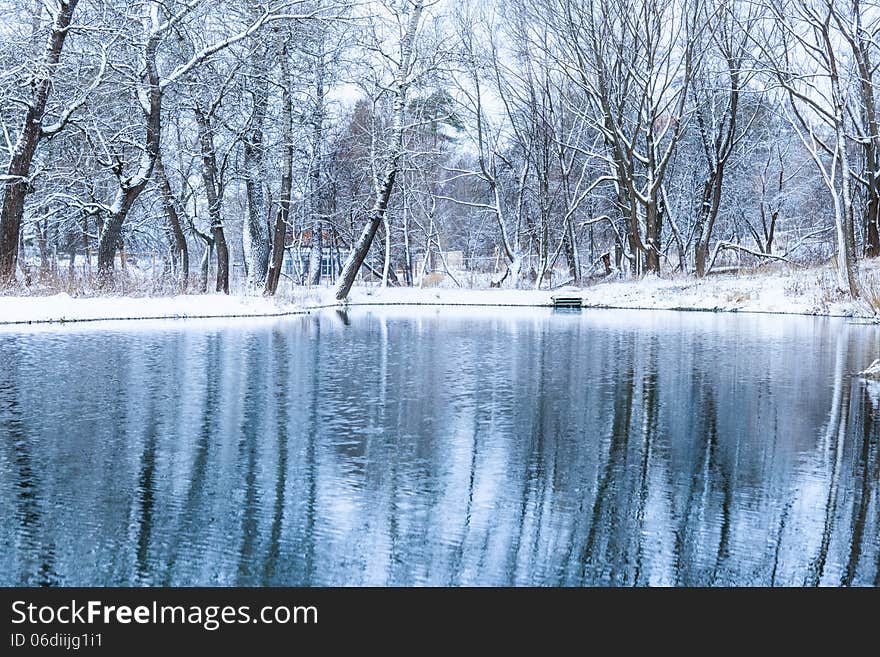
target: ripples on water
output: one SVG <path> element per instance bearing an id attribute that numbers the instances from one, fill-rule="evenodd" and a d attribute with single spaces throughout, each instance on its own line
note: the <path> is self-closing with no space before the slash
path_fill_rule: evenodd
<path id="1" fill-rule="evenodd" d="M 853 374 L 878 355 L 878 328 L 825 319 L 608 311 L 561 314 L 447 310 L 363 311 L 259 322 L 124 324 L 0 334 L 0 584 L 307 585 L 712 585 L 880 584 L 880 464 L 876 392 Z"/>

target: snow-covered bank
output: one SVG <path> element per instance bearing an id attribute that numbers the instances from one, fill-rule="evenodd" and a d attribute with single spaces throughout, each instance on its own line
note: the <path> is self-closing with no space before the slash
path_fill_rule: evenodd
<path id="1" fill-rule="evenodd" d="M 51 296 L 19 297 L 0 297 L 0 324 L 8 324 L 143 319 L 159 319 L 273 316 L 304 312 L 303 302 L 270 299 L 258 296 L 254 297 L 230 296 L 220 294 L 198 295 L 184 295 L 172 297 L 71 297 L 65 293 Z"/>
<path id="2" fill-rule="evenodd" d="M 866 300 L 850 301 L 835 290 L 832 273 L 826 267 L 792 272 L 782 271 L 761 274 L 713 276 L 705 279 L 648 277 L 644 279 L 603 283 L 577 291 L 583 298 L 586 307 L 602 308 L 688 310 L 776 313 L 874 318 L 877 314 Z M 73 298 L 65 294 L 27 297 L 0 297 L 0 324 L 88 321 L 120 319 L 156 319 L 278 316 L 306 312 L 337 305 L 329 288 L 296 288 L 275 299 L 260 296 L 186 295 L 171 297 L 89 297 Z M 355 287 L 349 297 L 349 305 L 445 305 L 468 306 L 550 306 L 553 292 L 545 290 L 435 288 L 431 289 Z M 875 295 L 877 278 L 869 270 L 864 277 L 867 299 Z"/>
<path id="3" fill-rule="evenodd" d="M 662 278 L 650 276 L 642 279 L 602 283 L 570 292 L 583 298 L 585 307 L 602 308 L 683 310 L 775 313 L 875 318 L 875 310 L 864 300 L 851 301 L 836 290 L 832 271 L 827 268 L 810 269 L 745 275 L 720 275 L 698 280 L 690 277 Z M 550 305 L 553 291 L 523 290 L 475 290 L 455 288 L 433 289 L 393 288 L 354 288 L 349 299 L 350 305 L 381 304 L 539 306 Z M 876 280 L 874 270 L 868 270 L 864 278 L 866 297 L 870 297 Z M 333 300 L 329 293 L 322 297 L 322 303 L 331 304 Z"/>
<path id="4" fill-rule="evenodd" d="M 584 290 L 585 305 L 594 307 L 774 313 L 874 318 L 877 313 L 866 300 L 850 300 L 836 289 L 833 274 L 828 268 L 813 269 L 767 274 L 709 276 L 704 279 L 685 278 L 667 279 L 649 277 L 637 282 L 622 281 L 598 285 Z M 871 298 L 875 293 L 873 272 L 868 271 L 864 277 L 864 298 Z"/>

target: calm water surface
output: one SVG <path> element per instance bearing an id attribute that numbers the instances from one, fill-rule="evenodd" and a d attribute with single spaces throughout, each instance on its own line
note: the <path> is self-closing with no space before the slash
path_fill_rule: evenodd
<path id="1" fill-rule="evenodd" d="M 123 323 L 0 332 L 0 584 L 100 585 L 643 585 L 880 585 L 880 394 L 854 374 L 880 354 L 880 329 L 839 320 L 640 311 L 588 311 L 558 315 L 544 310 L 405 310 L 354 311 L 266 321 Z"/>

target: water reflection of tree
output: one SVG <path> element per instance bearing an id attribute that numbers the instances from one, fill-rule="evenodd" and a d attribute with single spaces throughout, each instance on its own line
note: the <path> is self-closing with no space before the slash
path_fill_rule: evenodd
<path id="1" fill-rule="evenodd" d="M 179 559 L 194 559 L 193 544 L 198 545 L 206 529 L 200 520 L 210 516 L 210 510 L 205 507 L 205 502 L 211 493 L 209 462 L 214 437 L 219 431 L 218 408 L 220 404 L 221 377 L 218 372 L 220 365 L 220 336 L 216 333 L 209 333 L 204 338 L 204 349 L 200 366 L 188 374 L 192 379 L 201 379 L 204 390 L 192 391 L 192 400 L 182 400 L 181 407 L 198 418 L 192 451 L 192 462 L 175 528 L 171 537 L 169 557 L 162 585 L 169 586 L 176 583 L 176 566 Z"/>
<path id="2" fill-rule="evenodd" d="M 285 503 L 285 493 L 287 485 L 288 437 L 288 370 L 284 356 L 287 351 L 287 344 L 281 331 L 274 329 L 271 336 L 271 374 L 275 421 L 271 434 L 275 440 L 277 449 L 275 483 L 272 514 L 269 532 L 267 555 L 264 560 L 261 584 L 267 586 L 274 583 L 280 555 Z"/>
<path id="3" fill-rule="evenodd" d="M 648 329 L 590 327 L 577 316 L 529 321 L 397 321 L 382 317 L 352 317 L 348 326 L 331 315 L 232 333 L 221 331 L 172 340 L 150 335 L 133 351 L 124 338 L 113 347 L 121 382 L 140 381 L 142 395 L 121 394 L 108 383 L 75 403 L 84 417 L 108 408 L 116 420 L 101 426 L 96 438 L 71 452 L 32 420 L 42 409 L 29 387 L 29 364 L 20 362 L 0 373 L 0 429 L 13 438 L 3 445 L 16 484 L 3 502 L 17 517 L 13 581 L 33 582 L 52 571 L 59 581 L 106 577 L 119 583 L 375 584 L 767 584 L 772 583 L 875 584 L 880 547 L 877 403 L 869 388 L 850 374 L 867 360 L 869 348 L 854 330 L 828 332 L 834 347 L 790 373 L 788 352 L 749 328 L 744 348 L 719 349 L 720 342 L 687 327 L 671 336 Z M 90 541 L 66 541 L 69 526 L 56 521 L 57 500 L 76 508 L 90 491 L 101 491 Z M 66 460 L 79 477 L 76 481 L 57 466 Z M 59 414 L 69 416 L 74 403 L 61 400 Z M 72 545 L 60 560 L 53 545 Z M 76 563 L 108 571 L 74 571 Z"/>
<path id="4" fill-rule="evenodd" d="M 9 342 L 3 345 L 3 366 L 0 370 L 0 433 L 3 437 L 2 447 L 12 452 L 8 458 L 13 467 L 12 478 L 14 483 L 13 504 L 15 511 L 15 530 L 17 550 L 21 560 L 17 581 L 12 578 L 12 571 L 3 576 L 2 583 L 32 586 L 45 586 L 60 583 L 55 566 L 56 558 L 51 528 L 46 526 L 42 508 L 41 483 L 33 467 L 32 446 L 27 429 L 28 420 L 27 409 L 22 407 L 19 398 L 22 382 L 19 376 L 21 354 L 16 346 Z"/>
<path id="5" fill-rule="evenodd" d="M 136 533 L 136 582 L 140 585 L 149 585 L 155 573 L 150 557 L 150 545 L 153 528 L 153 519 L 156 497 L 157 423 L 155 401 L 158 391 L 155 385 L 147 387 L 147 408 L 138 477 L 135 515 Z"/>
<path id="6" fill-rule="evenodd" d="M 601 550 L 599 544 L 605 537 L 605 542 L 615 547 L 626 539 L 625 532 L 615 531 L 619 528 L 630 529 L 615 517 L 619 509 L 627 509 L 626 505 L 620 505 L 612 497 L 614 490 L 625 477 L 624 461 L 628 446 L 630 426 L 632 421 L 634 387 L 634 368 L 632 363 L 625 363 L 614 394 L 614 407 L 610 449 L 596 492 L 590 515 L 589 529 L 581 553 L 580 562 L 582 566 L 581 578 L 586 582 L 601 580 L 605 577 L 603 571 L 616 570 L 613 560 L 621 555 Z"/>
<path id="7" fill-rule="evenodd" d="M 821 582 L 824 574 L 835 521 L 838 513 L 837 502 L 847 428 L 849 421 L 851 383 L 849 358 L 850 352 L 848 340 L 849 327 L 845 325 L 838 334 L 835 362 L 833 397 L 824 436 L 817 454 L 818 466 L 826 473 L 827 491 L 824 508 L 821 536 L 818 551 L 808 566 L 804 584 L 814 586 Z"/>
<path id="8" fill-rule="evenodd" d="M 317 444 L 320 419 L 319 412 L 321 397 L 320 381 L 322 357 L 324 353 L 321 341 L 321 322 L 316 320 L 312 324 L 313 338 L 310 342 L 310 394 L 308 398 L 308 416 L 306 434 L 305 466 L 306 488 L 305 520 L 301 537 L 302 547 L 302 583 L 306 585 L 315 583 L 315 570 L 317 499 L 318 481 Z M 288 403 L 297 403 L 294 399 Z"/>
<path id="9" fill-rule="evenodd" d="M 880 481 L 880 442 L 876 425 L 876 410 L 872 404 L 866 382 L 856 382 L 858 397 L 858 407 L 855 417 L 861 419 L 858 436 L 857 459 L 854 469 L 856 478 L 851 515 L 852 535 L 849 554 L 846 560 L 846 565 L 840 584 L 848 587 L 856 581 L 856 576 L 864 557 L 864 569 L 870 568 L 869 555 L 864 555 L 864 544 L 869 538 L 872 521 L 876 532 L 880 510 L 877 499 L 878 481 Z M 880 549 L 878 549 L 873 585 L 880 586 Z M 873 499 L 874 514 L 870 514 Z M 879 541 L 875 548 L 880 548 Z"/>

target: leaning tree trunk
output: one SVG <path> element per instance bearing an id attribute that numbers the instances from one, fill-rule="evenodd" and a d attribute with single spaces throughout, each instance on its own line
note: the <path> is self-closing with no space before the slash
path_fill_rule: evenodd
<path id="1" fill-rule="evenodd" d="M 75 8 L 79 0 L 62 0 L 40 62 L 31 85 L 31 96 L 23 125 L 20 131 L 6 171 L 2 209 L 0 213 L 0 284 L 9 283 L 14 279 L 18 255 L 19 237 L 23 218 L 25 198 L 28 188 L 30 170 L 37 146 L 43 134 L 42 124 L 48 99 L 52 88 L 52 74 L 59 61 Z"/>
<path id="2" fill-rule="evenodd" d="M 379 189 L 377 197 L 373 207 L 370 211 L 368 220 L 362 230 L 361 234 L 354 244 L 342 268 L 335 292 L 335 298 L 341 301 L 347 297 L 356 276 L 368 253 L 374 237 L 382 221 L 389 202 L 397 170 L 397 161 L 395 160 L 390 163 Z"/>
<path id="3" fill-rule="evenodd" d="M 358 272 L 366 257 L 377 231 L 385 216 L 398 170 L 403 149 L 404 123 L 409 70 L 411 65 L 415 36 L 424 2 L 418 0 L 413 7 L 401 45 L 401 55 L 396 77 L 391 152 L 382 178 L 377 186 L 374 203 L 359 237 L 355 242 L 343 266 L 335 291 L 335 298 L 340 301 L 347 298 Z"/>

